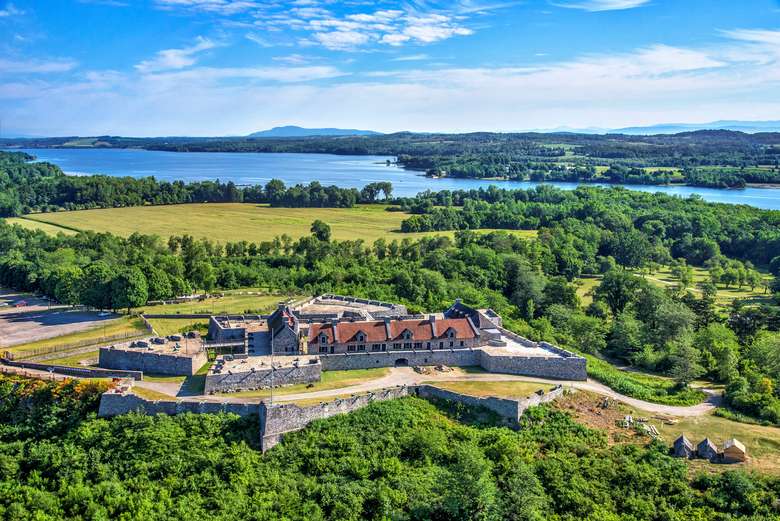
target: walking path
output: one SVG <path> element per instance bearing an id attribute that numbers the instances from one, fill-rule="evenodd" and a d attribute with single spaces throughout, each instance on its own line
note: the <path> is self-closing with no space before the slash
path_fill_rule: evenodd
<path id="1" fill-rule="evenodd" d="M 453 373 L 434 372 L 430 374 L 419 374 L 411 368 L 392 368 L 386 376 L 358 384 L 332 389 L 316 391 L 275 395 L 273 399 L 277 402 L 286 402 L 321 398 L 325 399 L 343 395 L 366 393 L 384 388 L 433 382 L 449 382 L 472 381 L 497 382 L 518 381 L 555 385 L 559 384 L 572 388 L 596 393 L 624 403 L 632 407 L 651 413 L 685 417 L 703 416 L 721 405 L 722 399 L 718 393 L 707 389 L 701 389 L 709 395 L 707 400 L 699 404 L 691 406 L 673 406 L 653 403 L 625 396 L 594 380 L 580 381 L 566 381 L 493 373 L 469 373 L 458 370 Z M 180 382 L 154 382 L 142 381 L 135 382 L 135 386 L 152 390 L 176 397 L 197 401 L 243 403 L 256 403 L 268 398 L 222 395 L 208 395 L 196 396 L 188 395 Z M 3 371 L 37 378 L 62 380 L 68 377 L 41 371 L 3 366 Z"/>
<path id="2" fill-rule="evenodd" d="M 596 381 L 564 381 L 531 377 L 491 373 L 468 373 L 464 372 L 420 374 L 409 368 L 392 368 L 386 376 L 354 385 L 325 390 L 284 394 L 276 394 L 273 398 L 275 402 L 286 402 L 321 398 L 325 399 L 343 395 L 358 394 L 396 386 L 413 385 L 430 382 L 449 382 L 472 381 L 497 382 L 518 381 L 555 385 L 559 384 L 572 388 L 596 393 L 625 403 L 630 406 L 651 413 L 690 417 L 704 415 L 720 405 L 721 397 L 714 392 L 705 390 L 709 396 L 708 400 L 693 406 L 673 406 L 653 403 L 625 396 Z M 256 403 L 268 398 L 222 395 L 188 396 L 188 398 L 203 401 L 213 401 L 237 403 Z M 176 384 L 164 384 L 139 381 L 136 385 L 170 393 Z"/>

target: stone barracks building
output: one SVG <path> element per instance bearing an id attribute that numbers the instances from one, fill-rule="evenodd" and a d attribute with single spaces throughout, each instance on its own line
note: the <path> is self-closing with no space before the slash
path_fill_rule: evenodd
<path id="1" fill-rule="evenodd" d="M 501 317 L 490 309 L 473 309 L 458 300 L 444 312 L 427 315 L 409 315 L 402 305 L 325 294 L 296 306 L 282 304 L 269 316 L 211 317 L 209 331 L 212 342 L 234 344 L 241 352 L 219 358 L 206 375 L 206 393 L 262 388 L 319 381 L 321 371 L 360 369 L 377 367 L 439 365 L 458 366 L 479 366 L 491 372 L 574 380 L 586 380 L 586 362 L 584 358 L 544 342 L 534 342 L 503 329 Z"/>

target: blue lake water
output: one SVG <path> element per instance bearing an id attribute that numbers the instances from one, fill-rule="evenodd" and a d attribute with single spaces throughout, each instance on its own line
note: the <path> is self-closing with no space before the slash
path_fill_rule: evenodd
<path id="1" fill-rule="evenodd" d="M 391 181 L 396 196 L 412 196 L 423 191 L 471 189 L 493 185 L 503 188 L 528 188 L 541 184 L 536 182 L 504 181 L 493 181 L 470 179 L 430 179 L 415 171 L 406 170 L 388 162 L 395 158 L 384 156 L 344 156 L 321 154 L 268 153 L 222 153 L 166 152 L 129 149 L 31 149 L 26 151 L 41 160 L 58 164 L 68 175 L 98 174 L 138 177 L 154 176 L 158 180 L 172 180 L 194 181 L 211 180 L 232 181 L 239 185 L 264 184 L 273 178 L 281 179 L 287 186 L 316 180 L 325 185 L 361 188 L 368 183 L 378 181 Z M 780 188 L 715 189 L 683 186 L 657 186 L 625 185 L 628 189 L 649 192 L 659 192 L 686 197 L 697 194 L 707 201 L 751 205 L 759 208 L 780 210 Z M 578 183 L 552 182 L 548 184 L 564 189 L 575 189 Z"/>

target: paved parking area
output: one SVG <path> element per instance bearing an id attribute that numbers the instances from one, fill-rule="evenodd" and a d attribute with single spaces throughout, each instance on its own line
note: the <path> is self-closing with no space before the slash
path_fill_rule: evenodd
<path id="1" fill-rule="evenodd" d="M 74 310 L 64 306 L 52 305 L 45 299 L 7 290 L 0 290 L 0 348 L 46 339 L 93 328 L 98 326 L 105 321 L 115 319 L 115 315 L 100 317 L 97 312 Z M 23 301 L 28 304 L 22 307 L 16 307 L 16 304 Z"/>

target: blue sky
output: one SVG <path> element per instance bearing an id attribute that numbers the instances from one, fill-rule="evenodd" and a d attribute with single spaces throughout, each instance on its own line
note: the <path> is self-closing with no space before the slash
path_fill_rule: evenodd
<path id="1" fill-rule="evenodd" d="M 3 135 L 238 135 L 279 125 L 332 126 L 390 131 L 503 131 L 562 128 L 605 128 L 673 122 L 704 122 L 722 119 L 780 120 L 780 3 L 776 0 L 481 0 L 441 1 L 295 0 L 13 0 L 0 0 L 0 115 Z"/>

